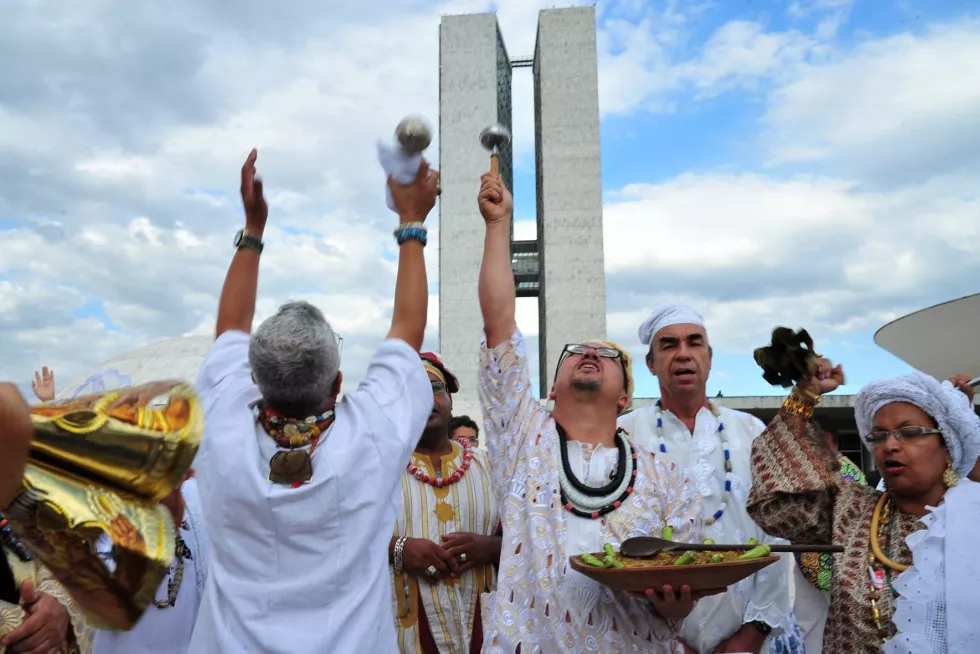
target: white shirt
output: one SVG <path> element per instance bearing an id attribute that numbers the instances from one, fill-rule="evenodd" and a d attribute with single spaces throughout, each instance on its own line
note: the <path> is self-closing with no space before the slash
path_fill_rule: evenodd
<path id="1" fill-rule="evenodd" d="M 533 396 L 523 338 L 518 331 L 491 351 L 482 343 L 479 387 L 493 486 L 503 523 L 502 549 L 496 591 L 483 597 L 484 654 L 512 654 L 519 645 L 522 652 L 601 652 L 605 654 L 664 654 L 678 650 L 667 624 L 655 617 L 648 602 L 608 588 L 569 568 L 569 555 L 600 551 L 606 542 L 618 548 L 622 541 L 633 536 L 658 535 L 666 524 L 671 526 L 678 542 L 698 541 L 702 523 L 699 498 L 676 464 L 644 447 L 637 447 L 637 474 L 633 493 L 616 509 L 598 520 L 576 516 L 564 509 L 560 497 L 560 446 L 554 418 Z M 568 460 L 574 474 L 588 485 L 606 485 L 619 459 L 617 449 L 568 442 Z"/>
<path id="2" fill-rule="evenodd" d="M 123 632 L 99 630 L 95 632 L 92 654 L 132 654 L 137 652 L 159 654 L 186 654 L 198 613 L 207 575 L 209 550 L 207 531 L 201 511 L 201 504 L 196 480 L 192 477 L 186 480 L 181 488 L 185 509 L 180 535 L 190 553 L 184 560 L 183 575 L 174 606 L 163 608 L 151 605 L 136 624 L 129 631 Z M 156 594 L 156 600 L 165 600 L 168 595 L 168 586 L 176 569 L 172 565 L 170 574 L 161 584 Z"/>
<path id="3" fill-rule="evenodd" d="M 321 438 L 312 458 L 313 479 L 298 489 L 269 482 L 269 460 L 279 450 L 257 421 L 251 405 L 261 398 L 248 365 L 248 334 L 228 331 L 219 337 L 203 362 L 197 386 L 206 414 L 205 436 L 195 465 L 212 543 L 211 567 L 200 613 L 189 650 L 192 654 L 281 654 L 369 652 L 376 654 L 397 652 L 388 575 L 388 547 L 395 521 L 394 493 L 433 406 L 432 388 L 417 352 L 401 340 L 387 339 L 375 354 L 359 387 L 337 403 L 335 422 Z"/>
<path id="4" fill-rule="evenodd" d="M 702 653 L 710 652 L 745 623 L 761 621 L 771 625 L 775 637 L 790 625 L 789 573 L 795 563 L 789 554 L 783 560 L 736 584 L 726 593 L 701 599 L 683 625 L 681 636 L 689 646 Z M 694 434 L 670 411 L 662 411 L 664 437 L 668 456 L 679 464 L 696 486 L 700 495 L 705 517 L 712 516 L 719 508 L 726 478 L 723 449 L 718 433 L 718 421 L 709 409 L 703 408 L 697 413 Z M 769 537 L 750 519 L 745 508 L 751 485 L 751 442 L 766 428 L 762 422 L 749 414 L 718 406 L 729 446 L 733 471 L 731 496 L 720 520 L 704 527 L 703 536 L 721 544 L 743 544 L 753 537 L 761 543 L 783 542 Z M 631 412 L 620 419 L 619 424 L 634 442 L 660 452 L 656 426 L 656 406 L 650 406 Z"/>

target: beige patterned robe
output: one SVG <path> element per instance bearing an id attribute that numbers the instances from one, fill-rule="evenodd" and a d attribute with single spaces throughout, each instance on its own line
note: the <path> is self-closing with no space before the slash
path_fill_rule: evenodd
<path id="1" fill-rule="evenodd" d="M 781 410 L 753 445 L 752 469 L 754 482 L 747 508 L 754 521 L 767 533 L 796 543 L 841 545 L 846 551 L 836 555 L 831 590 L 830 610 L 824 634 L 823 653 L 828 654 L 868 654 L 881 652 L 881 640 L 878 636 L 868 595 L 871 588 L 868 559 L 872 513 L 881 493 L 869 487 L 841 479 L 838 463 L 828 447 L 822 429 L 790 412 Z M 911 555 L 905 543 L 906 536 L 923 527 L 916 516 L 895 513 L 899 524 L 880 541 L 881 549 L 899 563 L 911 564 Z M 882 624 L 890 639 L 896 632 L 893 621 L 895 594 L 887 585 L 879 603 Z M 888 572 L 889 584 L 897 578 L 898 572 Z"/>
<path id="2" fill-rule="evenodd" d="M 448 654 L 465 654 L 469 653 L 477 601 L 482 593 L 491 591 L 495 587 L 496 572 L 492 564 L 473 568 L 457 578 L 448 578 L 433 584 L 403 572 L 396 575 L 391 566 L 393 599 L 400 652 L 421 652 L 418 624 L 420 617 L 418 602 L 420 596 L 432 636 L 440 652 Z M 395 537 L 424 538 L 438 543 L 442 535 L 459 532 L 494 535 L 498 524 L 496 502 L 490 486 L 490 476 L 485 453 L 472 447 L 473 457 L 468 471 L 458 483 L 438 488 L 417 480 L 406 472 L 402 479 L 403 504 L 396 520 Z M 452 475 L 462 463 L 463 447 L 452 441 L 452 454 L 442 457 L 440 474 L 444 480 Z M 424 473 L 433 478 L 437 475 L 429 457 L 412 457 Z"/>
<path id="3" fill-rule="evenodd" d="M 87 626 L 84 616 L 74 601 L 46 569 L 38 561 L 22 562 L 15 554 L 4 551 L 18 587 L 24 580 L 33 579 L 37 591 L 52 596 L 68 610 L 72 631 L 69 638 L 69 654 L 90 654 L 92 649 L 93 630 Z M 21 625 L 25 615 L 22 607 L 0 602 L 0 637 L 9 633 Z M 0 654 L 7 648 L 0 647 Z"/>

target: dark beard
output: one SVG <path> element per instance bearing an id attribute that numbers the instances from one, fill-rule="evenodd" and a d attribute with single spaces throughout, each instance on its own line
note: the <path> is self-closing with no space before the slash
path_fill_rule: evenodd
<path id="1" fill-rule="evenodd" d="M 595 392 L 600 390 L 601 386 L 601 379 L 581 378 L 572 377 L 570 381 L 570 386 L 574 389 L 580 391 Z"/>

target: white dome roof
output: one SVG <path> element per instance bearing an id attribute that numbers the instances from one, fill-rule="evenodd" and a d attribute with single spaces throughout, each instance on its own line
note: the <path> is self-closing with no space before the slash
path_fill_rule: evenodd
<path id="1" fill-rule="evenodd" d="M 79 393 L 96 392 L 161 380 L 178 379 L 191 383 L 195 381 L 202 361 L 214 341 L 213 336 L 185 336 L 158 341 L 112 358 L 57 392 L 57 399 L 69 398 Z"/>

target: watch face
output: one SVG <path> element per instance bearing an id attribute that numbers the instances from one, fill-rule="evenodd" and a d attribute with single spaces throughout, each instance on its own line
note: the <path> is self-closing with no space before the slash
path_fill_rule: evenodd
<path id="1" fill-rule="evenodd" d="M 244 236 L 244 232 L 241 230 L 235 234 L 233 245 L 236 247 L 240 246 L 241 243 Z"/>

